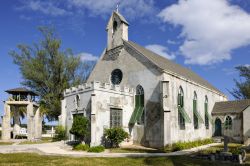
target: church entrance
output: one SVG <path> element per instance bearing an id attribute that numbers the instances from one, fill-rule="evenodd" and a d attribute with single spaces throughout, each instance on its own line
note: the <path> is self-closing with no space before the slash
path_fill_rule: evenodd
<path id="1" fill-rule="evenodd" d="M 216 118 L 215 123 L 215 129 L 214 136 L 222 136 L 222 132 L 221 129 L 222 131 L 221 124 L 221 120 L 218 118 Z"/>

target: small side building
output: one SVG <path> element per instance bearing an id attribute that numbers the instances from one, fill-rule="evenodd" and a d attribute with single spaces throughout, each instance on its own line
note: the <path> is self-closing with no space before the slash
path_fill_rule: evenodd
<path id="1" fill-rule="evenodd" d="M 212 116 L 215 124 L 214 127 L 213 136 L 215 137 L 228 136 L 231 140 L 232 141 L 240 143 L 249 144 L 250 144 L 250 98 L 245 100 L 230 101 L 216 102 L 215 104 L 212 111 Z"/>
<path id="2" fill-rule="evenodd" d="M 4 113 L 2 117 L 2 135 L 1 139 L 4 140 L 9 140 L 12 138 L 16 139 L 19 135 L 23 135 L 23 134 L 27 135 L 27 140 L 39 139 L 41 138 L 42 128 L 42 116 L 40 113 L 39 105 L 36 101 L 36 96 L 38 96 L 36 93 L 25 88 L 14 88 L 16 89 L 12 89 L 5 91 L 9 94 L 9 98 L 5 101 L 4 102 Z M 21 121 L 20 119 L 22 115 L 21 114 L 25 115 L 27 118 L 27 132 L 22 130 L 21 125 Z M 24 113 L 20 108 L 25 108 L 25 109 Z"/>

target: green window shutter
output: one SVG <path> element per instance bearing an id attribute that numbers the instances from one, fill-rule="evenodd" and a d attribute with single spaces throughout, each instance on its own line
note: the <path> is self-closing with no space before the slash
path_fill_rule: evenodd
<path id="1" fill-rule="evenodd" d="M 197 110 L 196 105 L 196 100 L 193 100 L 193 111 Z"/>
<path id="2" fill-rule="evenodd" d="M 203 120 L 201 115 L 200 114 L 197 110 L 197 101 L 195 100 L 193 100 L 193 110 L 194 114 L 198 119 L 199 123 L 204 123 L 204 120 Z"/>
<path id="3" fill-rule="evenodd" d="M 178 107 L 179 111 L 185 120 L 186 122 L 191 123 L 191 119 L 190 118 L 186 112 L 183 107 Z"/>
<path id="4" fill-rule="evenodd" d="M 144 107 L 139 107 L 137 113 L 138 111 L 137 115 L 136 120 L 139 121 L 143 113 L 144 109 Z"/>
<path id="5" fill-rule="evenodd" d="M 129 124 L 135 124 L 136 123 L 138 111 L 139 107 L 135 107 L 135 108 L 130 119 Z"/>
<path id="6" fill-rule="evenodd" d="M 181 96 L 181 105 L 183 108 L 184 104 L 184 96 Z"/>
<path id="7" fill-rule="evenodd" d="M 213 120 L 211 116 L 211 114 L 210 116 L 207 110 L 205 110 L 205 113 L 209 120 L 211 124 L 213 124 Z"/>
<path id="8" fill-rule="evenodd" d="M 135 99 L 136 104 L 135 102 L 135 108 L 130 119 L 129 124 L 134 124 L 138 121 L 139 121 L 143 113 L 144 109 L 144 100 L 142 95 L 137 95 L 136 94 Z"/>
<path id="9" fill-rule="evenodd" d="M 181 96 L 182 95 L 178 94 L 178 101 L 177 105 L 181 105 Z"/>

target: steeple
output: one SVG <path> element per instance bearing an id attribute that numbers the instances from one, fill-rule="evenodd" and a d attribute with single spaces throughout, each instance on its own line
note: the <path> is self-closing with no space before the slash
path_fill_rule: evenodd
<path id="1" fill-rule="evenodd" d="M 128 40 L 128 27 L 129 25 L 125 18 L 119 13 L 118 12 L 118 7 L 117 10 L 113 12 L 110 18 L 106 29 L 107 33 L 107 49 L 109 50 L 119 46 L 123 44 L 123 40 L 129 41 Z"/>

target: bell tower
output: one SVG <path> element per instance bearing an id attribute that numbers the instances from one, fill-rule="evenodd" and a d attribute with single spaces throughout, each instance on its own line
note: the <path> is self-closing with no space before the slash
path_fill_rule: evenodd
<path id="1" fill-rule="evenodd" d="M 123 44 L 123 40 L 129 41 L 128 40 L 128 28 L 129 24 L 128 23 L 123 16 L 119 13 L 118 14 L 118 10 L 113 12 L 110 18 L 106 29 L 107 33 L 107 50 L 109 50 L 117 47 Z"/>

